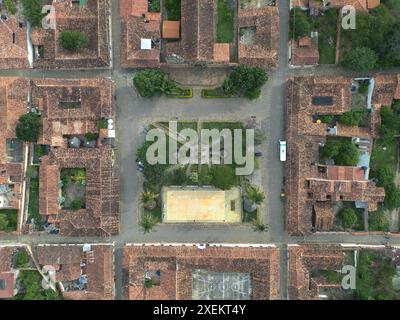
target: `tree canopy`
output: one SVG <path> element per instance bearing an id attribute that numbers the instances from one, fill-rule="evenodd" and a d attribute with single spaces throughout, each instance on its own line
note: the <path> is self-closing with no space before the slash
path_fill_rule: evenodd
<path id="1" fill-rule="evenodd" d="M 290 18 L 290 38 L 298 39 L 305 36 L 310 36 L 311 31 L 311 26 L 306 15 L 302 10 L 298 9 L 294 9 L 291 11 Z"/>
<path id="2" fill-rule="evenodd" d="M 353 209 L 349 208 L 345 208 L 340 211 L 339 216 L 341 222 L 343 227 L 346 228 L 352 228 L 357 222 L 357 215 Z"/>
<path id="3" fill-rule="evenodd" d="M 30 22 L 33 27 L 40 27 L 42 22 L 42 20 L 45 16 L 46 15 L 42 13 L 43 1 L 44 0 L 22 0 L 23 9 L 23 13 L 28 22 Z"/>
<path id="4" fill-rule="evenodd" d="M 357 146 L 349 139 L 328 139 L 325 145 L 321 149 L 320 155 L 323 160 L 333 159 L 336 165 L 345 166 L 356 166 L 359 160 L 360 152 Z"/>
<path id="5" fill-rule="evenodd" d="M 252 100 L 258 98 L 261 94 L 261 89 L 264 84 L 268 81 L 268 76 L 265 70 L 258 67 L 239 66 L 239 67 L 235 69 L 225 81 L 223 85 L 223 89 L 226 94 L 242 96 Z"/>
<path id="6" fill-rule="evenodd" d="M 88 47 L 89 45 L 89 41 L 88 37 L 84 32 L 78 31 L 77 31 L 66 30 L 61 32 L 60 41 L 61 39 L 61 44 L 63 48 L 72 51 L 78 51 Z"/>
<path id="7" fill-rule="evenodd" d="M 346 68 L 359 72 L 365 72 L 373 69 L 376 65 L 378 59 L 376 53 L 372 49 L 365 47 L 358 47 L 345 54 L 344 58 L 342 60 L 341 64 Z"/>
<path id="8" fill-rule="evenodd" d="M 133 80 L 134 85 L 136 89 L 141 97 L 152 97 L 158 94 L 164 93 L 168 94 L 172 89 L 176 87 L 175 83 L 169 79 L 167 74 L 160 70 L 147 69 L 137 72 Z"/>
<path id="9" fill-rule="evenodd" d="M 38 114 L 32 113 L 27 113 L 29 114 L 22 115 L 19 119 L 19 121 L 16 127 L 16 134 L 18 139 L 22 141 L 29 142 L 37 142 L 39 137 L 41 126 L 41 118 Z"/>

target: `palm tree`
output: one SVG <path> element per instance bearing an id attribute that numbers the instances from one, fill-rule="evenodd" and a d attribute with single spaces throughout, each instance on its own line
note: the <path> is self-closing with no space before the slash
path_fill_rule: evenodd
<path id="1" fill-rule="evenodd" d="M 154 217 L 151 215 L 147 213 L 143 213 L 139 224 L 145 234 L 148 233 L 150 233 L 153 229 L 158 223 L 158 220 Z"/>
<path id="2" fill-rule="evenodd" d="M 253 202 L 257 205 L 261 205 L 265 200 L 265 196 L 264 192 L 257 187 L 252 186 L 248 186 L 246 194 L 247 194 L 247 199 Z"/>
<path id="3" fill-rule="evenodd" d="M 151 211 L 155 209 L 157 206 L 157 204 L 158 194 L 148 191 L 144 191 L 141 195 L 141 201 L 145 207 L 147 209 Z"/>
<path id="4" fill-rule="evenodd" d="M 264 232 L 268 232 L 269 228 L 270 227 L 266 224 L 262 224 L 259 220 L 260 219 L 257 219 L 253 221 L 254 229 L 256 231 L 261 233 Z"/>

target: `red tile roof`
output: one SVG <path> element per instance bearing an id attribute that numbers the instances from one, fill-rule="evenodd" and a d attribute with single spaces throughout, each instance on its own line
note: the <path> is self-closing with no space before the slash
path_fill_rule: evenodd
<path id="1" fill-rule="evenodd" d="M 252 278 L 252 299 L 275 299 L 279 298 L 279 250 L 275 248 L 227 247 L 209 246 L 204 249 L 199 249 L 193 246 L 164 246 L 125 246 L 123 256 L 123 272 L 127 275 L 123 284 L 124 299 L 135 300 L 155 299 L 176 300 L 187 300 L 192 299 L 192 272 L 196 269 L 205 269 L 211 272 L 250 273 Z M 144 288 L 144 276 L 146 272 L 160 270 L 160 284 L 149 289 Z"/>

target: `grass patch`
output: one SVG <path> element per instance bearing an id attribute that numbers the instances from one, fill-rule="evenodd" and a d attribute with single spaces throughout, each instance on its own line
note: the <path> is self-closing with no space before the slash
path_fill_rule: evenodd
<path id="1" fill-rule="evenodd" d="M 177 21 L 181 20 L 181 0 L 166 0 L 164 1 L 167 14 L 168 20 Z"/>
<path id="2" fill-rule="evenodd" d="M 7 232 L 13 232 L 17 230 L 18 216 L 18 210 L 12 209 L 2 209 L 4 210 L 0 210 L 0 222 L 1 220 L 0 227 L 0 231 Z"/>
<path id="3" fill-rule="evenodd" d="M 258 207 L 255 211 L 251 212 L 243 211 L 243 223 L 252 223 L 256 221 L 257 221 L 258 215 L 258 209 L 259 211 Z"/>
<path id="4" fill-rule="evenodd" d="M 187 89 L 186 89 L 178 87 L 173 89 L 172 88 L 172 92 L 167 94 L 168 99 L 169 98 L 188 99 L 193 98 L 193 91 L 191 88 Z"/>
<path id="5" fill-rule="evenodd" d="M 320 56 L 319 63 L 322 64 L 335 64 L 336 52 L 337 29 L 338 13 L 338 9 L 330 9 L 325 12 L 323 16 L 318 16 L 312 19 L 313 31 L 317 31 L 318 33 L 319 52 Z"/>
<path id="6" fill-rule="evenodd" d="M 330 284 L 334 284 L 341 283 L 343 276 L 342 274 L 337 272 L 333 270 L 312 270 L 311 273 L 311 277 L 314 278 L 318 278 L 322 277 L 323 278 Z"/>
<path id="7" fill-rule="evenodd" d="M 227 0 L 218 0 L 218 8 L 217 6 L 218 13 L 217 28 L 216 43 L 232 43 L 234 40 L 234 14 L 235 16 L 234 10 L 230 8 Z"/>
<path id="8" fill-rule="evenodd" d="M 32 221 L 33 220 L 37 230 L 39 231 L 43 230 L 43 227 L 41 222 L 42 220 L 41 216 L 39 212 L 39 177 L 38 179 L 39 173 L 39 167 L 37 166 L 32 166 L 30 170 L 34 171 L 34 175 L 32 175 L 36 178 L 30 178 L 29 198 L 28 211 L 28 223 L 31 223 Z"/>
<path id="9" fill-rule="evenodd" d="M 219 99 L 234 98 L 234 96 L 225 93 L 223 89 L 220 87 L 213 89 L 203 89 L 201 92 L 201 94 L 202 98 L 207 99 Z"/>
<path id="10" fill-rule="evenodd" d="M 388 144 L 381 139 L 377 139 L 374 144 L 372 152 L 371 161 L 371 170 L 374 171 L 380 167 L 388 166 L 394 170 L 392 171 L 397 171 L 398 153 L 398 140 L 395 139 Z"/>

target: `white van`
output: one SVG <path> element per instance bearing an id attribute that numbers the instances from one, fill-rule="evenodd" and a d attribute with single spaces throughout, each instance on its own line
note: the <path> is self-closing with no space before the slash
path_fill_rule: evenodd
<path id="1" fill-rule="evenodd" d="M 282 140 L 279 141 L 280 147 L 280 161 L 282 162 L 286 162 L 287 158 L 286 159 L 287 142 Z"/>

